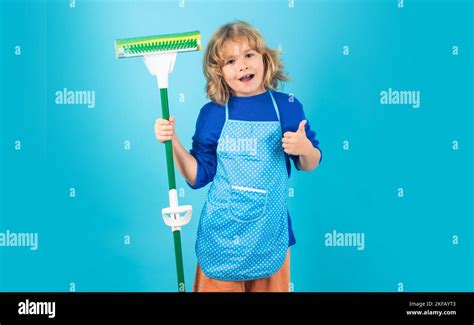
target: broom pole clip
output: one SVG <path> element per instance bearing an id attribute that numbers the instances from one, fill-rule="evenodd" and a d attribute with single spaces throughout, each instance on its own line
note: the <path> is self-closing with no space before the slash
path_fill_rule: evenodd
<path id="1" fill-rule="evenodd" d="M 192 205 L 186 205 L 178 206 L 178 197 L 176 189 L 170 189 L 169 192 L 169 197 L 170 207 L 164 208 L 162 209 L 162 213 L 163 219 L 166 225 L 171 227 L 173 231 L 180 230 L 182 226 L 186 225 L 190 222 L 192 214 Z"/>

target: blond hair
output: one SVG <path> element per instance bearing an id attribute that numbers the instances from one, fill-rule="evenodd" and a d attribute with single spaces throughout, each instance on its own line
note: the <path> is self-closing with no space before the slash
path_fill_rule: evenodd
<path id="1" fill-rule="evenodd" d="M 263 81 L 265 89 L 277 89 L 279 81 L 280 82 L 289 80 L 283 70 L 284 67 L 280 59 L 280 49 L 274 50 L 268 47 L 260 33 L 253 27 L 247 23 L 242 21 L 238 21 L 221 26 L 214 34 L 208 44 L 204 56 L 204 61 L 203 68 L 206 79 L 206 89 L 207 97 L 214 102 L 221 104 L 225 104 L 233 93 L 232 89 L 228 86 L 224 79 L 222 69 L 224 62 L 222 54 L 224 42 L 228 40 L 246 39 L 250 47 L 262 55 L 264 67 L 264 74 Z"/>

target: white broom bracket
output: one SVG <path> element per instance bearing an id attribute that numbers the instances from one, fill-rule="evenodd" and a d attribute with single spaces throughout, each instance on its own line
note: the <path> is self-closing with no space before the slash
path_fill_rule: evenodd
<path id="1" fill-rule="evenodd" d="M 166 225 L 172 227 L 173 231 L 189 223 L 191 219 L 192 215 L 192 205 L 181 205 L 183 206 L 170 207 L 162 209 L 162 213 L 163 219 Z"/>

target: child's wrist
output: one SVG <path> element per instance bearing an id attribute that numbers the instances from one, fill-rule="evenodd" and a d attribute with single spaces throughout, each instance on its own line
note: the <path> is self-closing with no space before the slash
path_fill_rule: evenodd
<path id="1" fill-rule="evenodd" d="M 301 156 L 306 156 L 304 157 L 310 156 L 313 151 L 313 146 L 310 140 L 308 139 L 306 139 L 304 148 L 302 153 Z"/>

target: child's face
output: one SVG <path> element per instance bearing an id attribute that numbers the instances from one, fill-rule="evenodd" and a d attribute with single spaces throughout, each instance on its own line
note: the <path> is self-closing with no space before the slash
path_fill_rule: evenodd
<path id="1" fill-rule="evenodd" d="M 247 41 L 243 40 L 228 40 L 224 42 L 223 49 L 224 66 L 222 68 L 224 79 L 227 84 L 234 92 L 236 96 L 251 96 L 263 93 L 265 90 L 263 82 L 264 70 L 263 58 L 261 54 L 250 48 Z"/>

